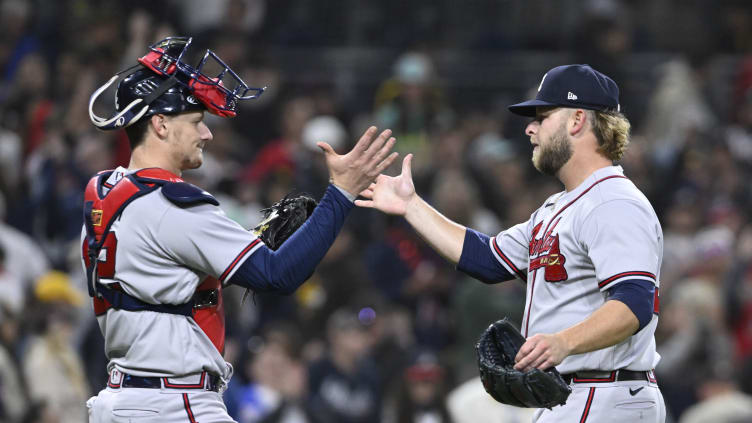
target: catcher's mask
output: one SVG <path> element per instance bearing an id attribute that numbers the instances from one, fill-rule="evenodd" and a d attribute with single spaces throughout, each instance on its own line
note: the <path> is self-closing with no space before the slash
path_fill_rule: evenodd
<path id="1" fill-rule="evenodd" d="M 207 50 L 196 67 L 187 64 L 184 57 L 192 41 L 192 37 L 169 37 L 150 46 L 147 54 L 138 59 L 139 64 L 118 73 L 92 94 L 89 103 L 89 113 L 92 123 L 100 129 L 109 130 L 127 127 L 143 117 L 160 113 L 174 114 L 195 110 L 206 110 L 213 114 L 223 117 L 235 117 L 237 101 L 254 99 L 260 96 L 266 88 L 251 88 L 211 50 Z M 98 117 L 93 110 L 93 106 L 98 97 L 114 83 L 122 78 L 116 92 L 116 114 L 109 118 Z"/>

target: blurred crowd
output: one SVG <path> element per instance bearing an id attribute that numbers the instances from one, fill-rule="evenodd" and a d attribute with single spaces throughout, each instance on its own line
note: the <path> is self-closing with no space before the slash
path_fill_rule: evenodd
<path id="1" fill-rule="evenodd" d="M 522 130 L 526 122 L 507 113 L 505 105 L 530 97 L 545 69 L 565 63 L 588 63 L 614 78 L 622 89 L 623 110 L 633 123 L 632 143 L 621 166 L 655 206 L 665 234 L 657 341 L 662 359 L 656 370 L 672 423 L 752 421 L 752 191 L 752 174 L 752 7 L 745 0 L 547 0 L 466 2 L 331 0 L 186 0 L 182 1 L 0 0 L 0 422 L 83 422 L 86 418 L 85 400 L 106 385 L 104 344 L 87 297 L 80 257 L 83 188 L 93 173 L 128 163 L 129 151 L 124 132 L 98 132 L 88 120 L 88 96 L 112 75 L 136 62 L 148 45 L 169 35 L 193 35 L 196 47 L 211 48 L 252 86 L 269 87 L 260 99 L 242 104 L 237 119 L 206 118 L 214 135 L 201 168 L 184 174 L 186 179 L 215 194 L 227 214 L 249 229 L 261 218 L 260 210 L 292 191 L 321 196 L 329 178 L 315 141 L 325 140 L 342 153 L 369 124 L 393 129 L 400 153 L 415 153 L 413 172 L 418 192 L 447 217 L 491 235 L 524 220 L 551 194 L 562 189 L 554 179 L 539 176 L 530 163 L 531 150 Z M 487 324 L 505 316 L 520 322 L 526 292 L 519 280 L 488 286 L 460 274 L 430 250 L 402 220 L 357 208 L 312 278 L 291 296 L 254 295 L 242 303 L 243 291 L 233 286 L 224 291 L 228 325 L 226 356 L 236 372 L 224 397 L 231 415 L 240 422 L 380 423 L 529 422 L 530 411 L 501 406 L 484 393 L 477 376 L 474 343 Z M 97 104 L 102 116 L 111 112 L 115 104 Z"/>

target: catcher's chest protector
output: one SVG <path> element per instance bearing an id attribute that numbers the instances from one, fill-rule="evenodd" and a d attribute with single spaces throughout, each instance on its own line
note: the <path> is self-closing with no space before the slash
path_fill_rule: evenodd
<path id="1" fill-rule="evenodd" d="M 99 279 L 115 279 L 115 257 L 117 249 L 117 234 L 110 231 L 112 225 L 131 202 L 162 187 L 168 187 L 175 184 L 189 185 L 177 176 L 163 169 L 149 168 L 127 175 L 123 175 L 112 185 L 112 171 L 103 171 L 92 178 L 87 185 L 84 198 L 84 218 L 87 234 L 82 246 L 82 254 L 87 269 L 88 291 L 93 300 L 94 310 L 97 316 L 104 314 L 111 308 L 133 311 L 152 311 L 183 315 L 193 318 L 210 339 L 219 352 L 223 353 L 225 337 L 225 323 L 220 283 L 216 278 L 209 276 L 198 287 L 192 299 L 189 303 L 179 305 L 146 303 L 120 289 L 119 284 L 101 284 Z M 212 202 L 205 199 L 200 202 Z"/>

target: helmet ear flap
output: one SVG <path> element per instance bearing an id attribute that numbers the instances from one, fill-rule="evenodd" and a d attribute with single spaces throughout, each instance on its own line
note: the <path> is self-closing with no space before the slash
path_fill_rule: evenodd
<path id="1" fill-rule="evenodd" d="M 91 122 L 98 128 L 104 130 L 112 130 L 127 127 L 142 117 L 147 112 L 149 108 L 148 104 L 138 106 L 145 101 L 140 98 L 135 99 L 130 102 L 116 115 L 109 118 L 105 118 L 95 115 L 93 108 L 97 98 L 113 84 L 124 76 L 121 75 L 134 68 L 130 68 L 115 75 L 108 81 L 94 92 L 90 98 L 88 110 Z M 120 104 L 116 97 L 116 107 L 120 110 Z"/>
<path id="2" fill-rule="evenodd" d="M 189 107 L 185 105 L 183 89 L 178 87 L 179 81 L 173 76 L 163 80 L 146 69 L 142 69 L 128 74 L 124 77 L 119 74 L 114 76 L 91 96 L 89 104 L 89 114 L 93 124 L 103 130 L 112 130 L 127 127 L 144 116 L 160 112 L 171 113 L 178 113 L 192 108 L 203 109 L 199 106 Z M 120 78 L 124 78 L 119 82 L 115 98 L 116 110 L 121 110 L 116 115 L 108 119 L 97 116 L 93 110 L 93 106 L 99 96 Z M 169 91 L 178 89 L 170 98 L 159 98 Z M 157 99 L 160 99 L 158 107 L 151 107 Z M 126 104 L 124 108 L 120 109 L 122 104 Z"/>

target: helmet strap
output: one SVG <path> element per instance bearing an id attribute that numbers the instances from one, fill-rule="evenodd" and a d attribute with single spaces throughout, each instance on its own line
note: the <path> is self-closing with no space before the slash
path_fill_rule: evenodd
<path id="1" fill-rule="evenodd" d="M 143 101 L 145 105 L 149 105 L 156 99 L 166 92 L 168 90 L 179 83 L 174 74 L 159 84 L 159 85 L 152 93 L 145 97 Z"/>

